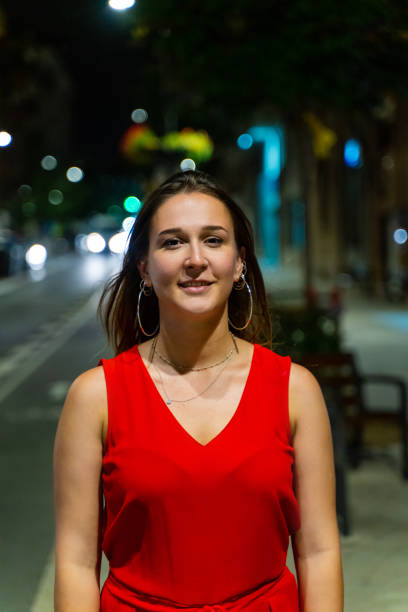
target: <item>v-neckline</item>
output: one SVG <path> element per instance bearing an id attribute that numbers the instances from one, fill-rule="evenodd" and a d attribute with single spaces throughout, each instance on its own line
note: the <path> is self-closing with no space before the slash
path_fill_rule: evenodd
<path id="1" fill-rule="evenodd" d="M 222 429 L 210 439 L 207 443 L 203 444 L 196 439 L 181 423 L 175 416 L 161 395 L 141 355 L 137 344 L 135 347 L 145 374 L 153 388 L 154 392 L 158 399 L 161 406 L 181 433 L 199 447 L 205 449 L 214 443 L 227 432 L 238 417 L 242 407 L 247 391 L 254 367 L 254 358 L 257 344 L 253 344 L 252 354 L 249 368 L 246 379 L 239 401 L 235 410 L 231 417 Z"/>

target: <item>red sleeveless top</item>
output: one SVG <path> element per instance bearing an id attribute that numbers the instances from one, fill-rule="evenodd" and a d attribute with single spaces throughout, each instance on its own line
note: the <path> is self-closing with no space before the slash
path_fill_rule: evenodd
<path id="1" fill-rule="evenodd" d="M 244 610 L 248 612 L 299 612 L 296 580 L 286 566 L 289 535 L 300 527 L 299 511 L 293 488 L 293 453 L 288 408 L 288 382 L 291 360 L 255 343 L 250 371 L 238 407 L 227 425 L 206 445 L 199 444 L 179 423 L 161 397 L 136 346 L 111 359 L 101 361 L 106 379 L 108 402 L 108 428 L 103 457 L 102 480 L 105 501 L 102 547 L 109 561 L 110 571 L 101 593 L 101 611 L 116 612 L 135 609 L 168 612 L 175 610 Z"/>

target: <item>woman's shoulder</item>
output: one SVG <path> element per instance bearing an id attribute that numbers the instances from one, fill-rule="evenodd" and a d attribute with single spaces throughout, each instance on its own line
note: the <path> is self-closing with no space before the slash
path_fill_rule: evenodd
<path id="1" fill-rule="evenodd" d="M 102 366 L 98 366 L 83 372 L 75 378 L 70 387 L 65 401 L 64 408 L 64 412 L 81 413 L 84 418 L 97 419 L 103 417 L 107 402 L 107 392 L 104 374 Z"/>
<path id="2" fill-rule="evenodd" d="M 299 364 L 292 362 L 289 380 L 289 409 L 291 417 L 291 421 L 294 426 L 292 429 L 293 433 L 301 421 L 304 421 L 306 425 L 311 423 L 315 419 L 321 421 L 322 419 L 326 420 L 327 412 L 325 402 L 320 385 L 315 376 L 305 367 Z"/>
<path id="3" fill-rule="evenodd" d="M 60 433 L 75 437 L 79 431 L 84 432 L 103 442 L 102 433 L 106 418 L 107 395 L 103 369 L 100 365 L 96 367 L 85 371 L 75 378 L 68 391 L 59 421 L 58 429 Z"/>
<path id="4" fill-rule="evenodd" d="M 85 398 L 89 396 L 101 395 L 106 394 L 106 387 L 104 374 L 102 364 L 87 370 L 78 375 L 74 380 L 70 388 L 69 393 L 76 395 L 79 398 Z"/>

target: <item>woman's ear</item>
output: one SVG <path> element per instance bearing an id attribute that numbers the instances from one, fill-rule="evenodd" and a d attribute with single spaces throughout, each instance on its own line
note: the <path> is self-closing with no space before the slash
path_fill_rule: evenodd
<path id="1" fill-rule="evenodd" d="M 238 281 L 242 273 L 243 269 L 243 262 L 245 261 L 245 257 L 246 253 L 245 247 L 240 247 L 238 256 L 237 258 L 235 274 L 236 278 L 234 276 L 234 282 Z"/>
<path id="2" fill-rule="evenodd" d="M 143 280 L 145 281 L 146 285 L 150 286 L 151 282 L 148 270 L 147 258 L 146 257 L 142 257 L 137 264 L 137 267 L 140 275 Z"/>

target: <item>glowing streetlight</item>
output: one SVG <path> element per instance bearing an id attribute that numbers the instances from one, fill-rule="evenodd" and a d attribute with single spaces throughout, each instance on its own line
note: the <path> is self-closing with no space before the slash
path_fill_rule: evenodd
<path id="1" fill-rule="evenodd" d="M 67 170 L 66 175 L 67 179 L 71 182 L 76 183 L 82 180 L 84 175 L 84 174 L 81 168 L 74 166 L 72 167 L 71 167 Z"/>
<path id="2" fill-rule="evenodd" d="M 108 4 L 112 9 L 122 11 L 130 8 L 135 4 L 135 0 L 109 0 Z"/>
<path id="3" fill-rule="evenodd" d="M 6 131 L 0 131 L 0 147 L 5 147 L 9 146 L 12 140 L 12 136 Z"/>
<path id="4" fill-rule="evenodd" d="M 34 270 L 39 270 L 43 268 L 45 264 L 47 257 L 47 249 L 41 244 L 38 243 L 31 246 L 27 251 L 25 255 L 25 259 L 29 267 Z"/>

